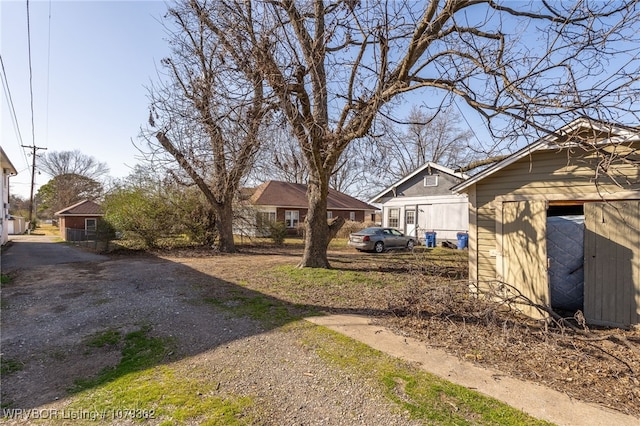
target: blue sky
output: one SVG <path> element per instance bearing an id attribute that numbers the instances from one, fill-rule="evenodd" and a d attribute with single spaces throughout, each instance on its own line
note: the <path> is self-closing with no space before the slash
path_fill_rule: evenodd
<path id="1" fill-rule="evenodd" d="M 93 0 L 73 1 L 51 0 L 29 0 L 33 88 L 33 116 L 30 109 L 27 0 L 0 0 L 0 51 L 8 85 L 0 90 L 0 106 L 1 126 L 0 144 L 18 170 L 19 175 L 11 179 L 11 191 L 26 198 L 29 194 L 31 158 L 21 145 L 35 145 L 53 151 L 77 150 L 109 165 L 112 177 L 121 178 L 127 176 L 138 161 L 139 153 L 133 143 L 148 118 L 147 86 L 158 80 L 157 71 L 161 59 L 170 53 L 162 20 L 167 8 L 165 1 L 149 0 Z M 483 122 L 459 100 L 458 105 L 468 121 L 457 123 L 461 129 L 472 128 L 483 143 L 492 144 Z M 17 136 L 6 94 L 7 87 L 11 94 L 21 136 Z M 632 38 L 626 42 L 633 55 L 637 55 L 638 39 Z M 51 178 L 44 174 L 36 175 L 36 189 Z M 412 101 L 419 104 L 430 97 L 418 91 Z M 612 60 L 612 67 L 617 60 L 629 60 L 622 58 Z M 407 112 L 410 106 L 408 101 L 404 106 Z"/>
<path id="2" fill-rule="evenodd" d="M 35 139 L 32 133 L 32 117 L 30 103 L 26 0 L 1 0 L 0 5 L 0 51 L 22 139 L 16 134 L 6 96 L 6 88 L 2 88 L 1 123 L 1 145 L 19 172 L 11 181 L 11 192 L 25 197 L 29 197 L 31 156 L 19 145 L 35 145 L 51 151 L 77 150 L 109 165 L 112 177 L 125 177 L 137 162 L 138 152 L 132 143 L 148 116 L 147 86 L 157 78 L 156 71 L 161 58 L 169 54 L 165 31 L 160 21 L 167 8 L 164 1 L 86 1 L 29 0 L 33 97 Z M 36 189 L 51 178 L 43 173 L 36 176 Z"/>

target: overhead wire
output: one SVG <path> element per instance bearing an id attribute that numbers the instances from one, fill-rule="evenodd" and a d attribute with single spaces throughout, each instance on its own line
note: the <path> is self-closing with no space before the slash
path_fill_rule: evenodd
<path id="1" fill-rule="evenodd" d="M 52 0 L 49 0 L 48 16 L 47 57 L 47 71 L 46 92 L 45 133 L 45 146 L 48 142 L 49 118 L 50 83 L 51 45 L 51 10 Z"/>
<path id="2" fill-rule="evenodd" d="M 33 72 L 32 61 L 31 42 L 30 19 L 29 0 L 26 0 L 27 20 L 27 30 L 28 52 L 29 79 L 30 99 L 31 122 L 32 140 L 32 145 L 35 146 L 35 120 L 34 107 L 33 84 Z"/>
<path id="3" fill-rule="evenodd" d="M 19 125 L 11 92 L 3 59 L 0 53 L 0 68 L 2 72 L 2 85 L 5 93 L 5 97 L 7 100 L 13 127 L 17 137 L 19 146 L 23 146 L 23 140 Z M 28 164 L 26 154 L 23 149 L 20 149 L 27 163 Z"/>

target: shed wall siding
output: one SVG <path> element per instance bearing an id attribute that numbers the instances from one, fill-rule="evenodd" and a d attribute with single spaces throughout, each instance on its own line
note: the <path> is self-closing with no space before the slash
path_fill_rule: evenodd
<path id="1" fill-rule="evenodd" d="M 635 290 L 640 288 L 640 201 L 621 201 L 602 203 L 589 203 L 585 208 L 585 302 L 584 311 L 586 319 L 593 324 L 620 326 L 627 326 L 640 323 L 640 294 Z"/>
<path id="2" fill-rule="evenodd" d="M 526 301 L 547 306 L 550 301 L 547 274 L 547 253 L 545 240 L 546 236 L 546 203 L 542 201 L 520 201 L 502 203 L 502 214 L 498 221 L 501 233 L 498 237 L 501 245 L 503 271 L 497 271 L 503 277 L 502 281 L 510 285 L 512 292 L 515 296 L 515 307 L 527 315 L 533 317 L 537 317 L 541 314 Z"/>

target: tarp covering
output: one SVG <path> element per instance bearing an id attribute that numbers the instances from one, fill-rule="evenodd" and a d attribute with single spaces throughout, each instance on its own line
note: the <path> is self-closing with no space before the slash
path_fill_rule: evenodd
<path id="1" fill-rule="evenodd" d="M 547 253 L 549 260 L 549 281 L 552 307 L 556 309 L 573 310 L 583 309 L 584 297 L 584 216 L 579 214 L 574 216 L 559 216 L 547 218 Z"/>

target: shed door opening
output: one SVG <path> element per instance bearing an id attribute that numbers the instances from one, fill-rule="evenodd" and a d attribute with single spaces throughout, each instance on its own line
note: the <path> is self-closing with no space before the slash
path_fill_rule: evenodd
<path id="1" fill-rule="evenodd" d="M 575 311 L 583 310 L 584 300 L 584 211 L 582 205 L 573 205 L 569 206 L 550 206 L 547 212 L 547 223 L 546 234 L 549 284 L 551 300 L 551 307 L 555 310 Z"/>

